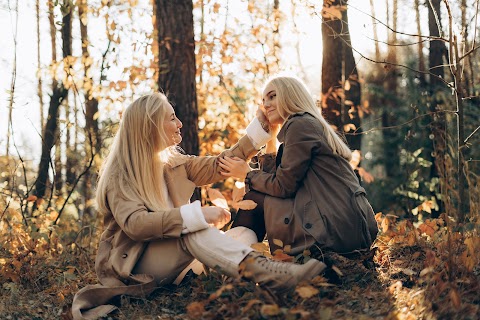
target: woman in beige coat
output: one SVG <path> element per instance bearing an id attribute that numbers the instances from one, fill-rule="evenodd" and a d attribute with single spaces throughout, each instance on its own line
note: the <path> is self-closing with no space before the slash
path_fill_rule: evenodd
<path id="1" fill-rule="evenodd" d="M 195 259 L 212 268 L 216 267 L 228 276 L 239 278 L 239 264 L 245 265 L 243 277 L 258 283 L 266 289 L 278 294 L 293 289 L 299 281 L 312 278 L 325 268 L 324 264 L 316 260 L 311 260 L 303 265 L 276 262 L 252 251 L 249 245 L 256 242 L 256 235 L 250 230 L 243 227 L 232 229 L 225 233 L 218 230 L 230 220 L 230 213 L 224 209 L 212 206 L 201 207 L 200 202 L 188 203 L 195 187 L 211 183 L 222 179 L 218 162 L 219 157 L 228 156 L 249 160 L 270 137 L 262 128 L 258 120 L 254 119 L 247 129 L 247 134 L 234 146 L 217 157 L 201 157 L 181 155 L 175 147 L 182 139 L 180 131 L 182 124 L 165 96 L 159 92 L 136 99 L 125 111 L 108 157 L 101 170 L 97 188 L 97 201 L 99 212 L 104 215 L 104 231 L 101 237 L 95 264 L 95 268 L 100 284 L 86 286 L 75 295 L 72 307 L 74 319 L 95 319 L 112 311 L 115 307 L 107 303 L 114 297 L 122 294 L 145 296 L 160 286 L 171 283 Z"/>
<path id="2" fill-rule="evenodd" d="M 240 210 L 233 224 L 234 227 L 245 226 L 255 231 L 260 242 L 267 233 L 271 251 L 278 249 L 275 239 L 280 240 L 290 254 L 295 255 L 306 249 L 315 250 L 330 250 L 345 254 L 369 248 L 378 231 L 373 211 L 366 197 L 365 191 L 360 185 L 358 179 L 349 163 L 351 152 L 348 147 L 325 120 L 315 102 L 302 82 L 292 77 L 275 77 L 268 82 L 263 92 L 263 102 L 266 118 L 260 119 L 266 127 L 271 127 L 271 131 L 281 126 L 277 136 L 281 144 L 277 154 L 275 139 L 267 143 L 266 153 L 261 162 L 261 170 L 251 170 L 247 163 L 241 159 L 227 157 L 220 160 L 225 176 L 244 178 L 251 191 L 247 193 L 245 197 L 259 203 L 253 212 Z"/>

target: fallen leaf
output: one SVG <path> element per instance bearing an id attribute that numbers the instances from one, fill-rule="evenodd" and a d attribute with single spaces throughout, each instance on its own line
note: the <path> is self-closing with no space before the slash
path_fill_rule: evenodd
<path id="1" fill-rule="evenodd" d="M 267 316 L 274 316 L 279 314 L 281 310 L 280 309 L 277 304 L 269 305 L 270 304 L 266 304 L 262 306 L 260 310 L 262 316 L 266 317 Z"/>
<path id="2" fill-rule="evenodd" d="M 204 311 L 205 311 L 204 307 L 204 303 L 200 302 L 191 302 L 187 307 L 187 312 L 188 316 L 194 319 L 199 319 L 201 318 Z"/>
<path id="3" fill-rule="evenodd" d="M 295 290 L 300 297 L 304 299 L 307 299 L 319 293 L 319 292 L 320 291 L 312 286 L 309 285 L 305 286 L 297 287 Z"/>
<path id="4" fill-rule="evenodd" d="M 283 248 L 283 244 L 282 240 L 278 239 L 273 239 L 273 243 L 278 246 L 282 248 Z"/>

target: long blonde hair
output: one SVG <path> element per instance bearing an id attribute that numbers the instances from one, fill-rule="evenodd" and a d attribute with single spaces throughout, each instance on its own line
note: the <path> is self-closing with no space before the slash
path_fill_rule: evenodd
<path id="1" fill-rule="evenodd" d="M 351 160 L 352 152 L 346 144 L 337 134 L 324 118 L 321 113 L 314 100 L 303 83 L 299 79 L 292 77 L 278 76 L 270 79 L 267 83 L 265 87 L 271 84 L 275 87 L 278 111 L 280 116 L 285 120 L 292 114 L 300 112 L 308 112 L 318 119 L 321 124 L 329 146 L 330 146 L 334 153 L 348 160 Z"/>
<path id="2" fill-rule="evenodd" d="M 163 93 L 154 93 L 139 98 L 127 107 L 123 114 L 119 129 L 115 136 L 110 152 L 100 171 L 96 194 L 97 205 L 100 212 L 108 212 L 107 197 L 107 190 L 111 184 L 117 185 L 120 191 L 120 195 L 126 199 L 141 198 L 150 210 L 159 210 L 167 207 L 167 201 L 168 193 L 161 189 L 165 187 L 163 172 L 164 165 L 175 151 L 174 148 L 169 148 L 167 143 L 168 139 L 164 131 L 163 125 L 169 102 Z"/>

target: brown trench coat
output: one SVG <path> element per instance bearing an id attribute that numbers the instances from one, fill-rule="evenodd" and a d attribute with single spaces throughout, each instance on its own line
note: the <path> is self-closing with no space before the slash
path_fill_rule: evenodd
<path id="1" fill-rule="evenodd" d="M 144 296 L 152 292 L 157 287 L 156 283 L 151 275 L 139 274 L 132 275 L 132 271 L 142 254 L 149 241 L 167 238 L 180 238 L 183 227 L 183 222 L 179 207 L 189 202 L 195 187 L 215 182 L 226 178 L 220 174 L 220 168 L 216 161 L 217 157 L 230 156 L 235 156 L 247 160 L 257 152 L 249 138 L 245 135 L 232 148 L 225 151 L 216 157 L 201 157 L 182 155 L 175 158 L 165 169 L 165 178 L 170 197 L 174 205 L 174 209 L 155 212 L 149 210 L 141 199 L 129 200 L 120 198 L 117 187 L 112 180 L 112 185 L 107 194 L 108 205 L 111 210 L 104 215 L 104 230 L 101 237 L 95 263 L 95 270 L 100 284 L 86 286 L 75 295 L 72 306 L 72 313 L 75 319 L 94 319 L 109 313 L 117 307 L 107 304 L 113 297 L 124 294 L 136 296 Z M 164 259 L 169 257 L 159 257 L 159 264 Z"/>
<path id="2" fill-rule="evenodd" d="M 318 120 L 308 113 L 298 113 L 289 117 L 282 127 L 277 137 L 282 144 L 277 155 L 278 161 L 273 157 L 264 157 L 261 170 L 252 171 L 247 175 L 246 183 L 250 188 L 266 194 L 264 208 L 266 229 L 271 251 L 278 249 L 273 239 L 281 240 L 284 246 L 290 246 L 290 254 L 295 255 L 315 244 L 322 250 L 332 250 L 339 253 L 346 253 L 370 247 L 378 232 L 373 210 L 365 196 L 366 195 L 348 161 L 333 153 L 327 142 L 321 125 Z"/>

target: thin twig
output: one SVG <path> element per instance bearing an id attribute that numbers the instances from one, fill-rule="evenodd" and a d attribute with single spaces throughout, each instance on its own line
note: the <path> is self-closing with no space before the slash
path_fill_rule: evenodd
<path id="1" fill-rule="evenodd" d="M 469 140 L 476 132 L 480 130 L 480 126 L 479 126 L 464 140 L 464 144 L 466 144 Z"/>
<path id="2" fill-rule="evenodd" d="M 345 133 L 345 135 L 358 135 L 367 134 L 367 133 L 381 130 L 394 129 L 399 128 L 415 121 L 426 116 L 430 116 L 438 114 L 447 113 L 455 113 L 455 111 L 445 110 L 440 110 L 442 111 L 431 112 L 419 115 L 409 120 L 397 125 L 383 127 L 373 128 L 366 131 L 358 132 L 363 126 L 358 127 L 355 131 L 351 132 Z M 364 124 L 366 125 L 381 120 L 381 117 L 379 117 L 375 119 Z"/>

